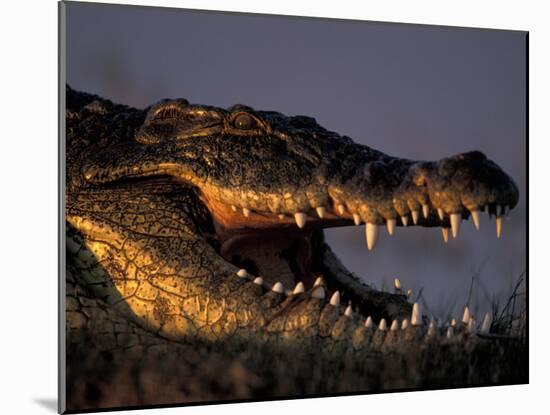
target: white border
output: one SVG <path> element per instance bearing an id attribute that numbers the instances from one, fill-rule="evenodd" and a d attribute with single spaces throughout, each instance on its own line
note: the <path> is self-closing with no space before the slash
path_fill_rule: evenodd
<path id="1" fill-rule="evenodd" d="M 0 202 L 2 263 L 0 274 L 2 322 L 0 348 L 0 363 L 3 397 L 0 403 L 3 413 L 53 413 L 44 400 L 52 405 L 56 395 L 57 362 L 56 291 L 57 256 L 56 247 L 57 223 L 57 6 L 54 0 L 18 1 L 2 2 L 0 32 L 2 77 L 1 100 L 0 175 L 2 182 Z M 311 16 L 524 30 L 530 30 L 530 197 L 530 256 L 531 386 L 522 386 L 365 396 L 167 409 L 140 413 L 236 414 L 279 413 L 283 411 L 312 411 L 316 413 L 357 412 L 392 413 L 396 411 L 455 414 L 474 413 L 489 410 L 495 414 L 516 414 L 534 407 L 547 408 L 548 379 L 550 375 L 548 361 L 548 331 L 545 315 L 550 291 L 543 236 L 549 233 L 545 214 L 548 204 L 548 143 L 547 102 L 549 65 L 549 27 L 543 1 L 463 1 L 454 4 L 438 1 L 392 1 L 371 3 L 348 0 L 333 2 L 286 0 L 264 2 L 240 0 L 162 1 L 112 1 L 112 2 L 151 5 Z"/>

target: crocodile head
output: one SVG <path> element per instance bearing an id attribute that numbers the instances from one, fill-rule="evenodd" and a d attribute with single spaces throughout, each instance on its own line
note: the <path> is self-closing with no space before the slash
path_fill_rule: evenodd
<path id="1" fill-rule="evenodd" d="M 374 249 L 378 232 L 395 233 L 400 226 L 439 227 L 445 239 L 457 236 L 462 220 L 472 219 L 477 227 L 481 211 L 496 216 L 497 236 L 501 235 L 502 215 L 516 206 L 519 192 L 513 181 L 499 166 L 478 151 L 460 154 L 437 161 L 416 161 L 393 157 L 321 127 L 314 118 L 257 110 L 239 104 L 228 109 L 192 104 L 183 99 L 164 100 L 143 111 L 117 106 L 90 96 L 68 98 L 68 145 L 67 220 L 75 232 L 69 245 L 73 252 L 89 252 L 101 267 L 84 271 L 88 284 L 100 287 L 102 298 L 113 307 L 121 307 L 141 324 L 163 336 L 178 340 L 190 334 L 213 338 L 240 333 L 249 334 L 320 330 L 323 307 L 351 303 L 344 313 L 365 317 L 397 319 L 409 317 L 412 307 L 397 286 L 395 294 L 376 291 L 346 270 L 323 240 L 324 227 L 364 225 L 367 250 Z"/>

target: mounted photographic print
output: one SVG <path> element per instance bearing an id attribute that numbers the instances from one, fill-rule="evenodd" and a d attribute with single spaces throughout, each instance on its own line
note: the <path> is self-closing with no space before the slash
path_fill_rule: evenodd
<path id="1" fill-rule="evenodd" d="M 60 279 L 60 413 L 299 398 L 528 383 L 527 179 L 527 32 L 71 2 L 60 2 Z"/>

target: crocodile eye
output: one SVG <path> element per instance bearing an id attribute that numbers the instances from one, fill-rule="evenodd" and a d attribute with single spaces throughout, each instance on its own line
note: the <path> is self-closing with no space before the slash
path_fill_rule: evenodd
<path id="1" fill-rule="evenodd" d="M 245 130 L 253 128 L 257 126 L 257 123 L 255 119 L 251 116 L 248 114 L 245 113 L 237 115 L 233 122 L 233 123 L 236 128 Z"/>

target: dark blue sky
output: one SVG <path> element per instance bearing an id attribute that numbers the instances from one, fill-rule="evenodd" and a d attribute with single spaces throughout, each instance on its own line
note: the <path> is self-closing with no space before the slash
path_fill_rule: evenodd
<path id="1" fill-rule="evenodd" d="M 494 223 L 483 217 L 481 231 L 476 233 L 471 222 L 463 223 L 461 235 L 445 247 L 438 229 L 399 228 L 392 238 L 383 234 L 373 252 L 366 251 L 363 227 L 326 230 L 328 241 L 346 265 L 362 277 L 380 287 L 398 276 L 406 288 L 421 289 L 432 310 L 439 314 L 447 311 L 456 301 L 455 312 L 465 302 L 472 275 L 478 271 L 481 284 L 474 288 L 474 301 L 481 304 L 478 315 L 489 307 L 488 301 L 494 295 L 503 300 L 525 266 L 526 190 L 526 78 L 525 67 L 526 41 L 524 32 L 467 29 L 334 20 L 236 14 L 79 3 L 67 3 L 67 80 L 72 87 L 103 96 L 128 105 L 144 107 L 162 98 L 184 97 L 192 102 L 226 107 L 236 103 L 242 103 L 261 109 L 313 116 L 326 128 L 350 136 L 356 141 L 393 155 L 415 159 L 437 159 L 463 151 L 480 150 L 503 167 L 515 180 L 520 190 L 520 203 L 505 224 L 502 240 L 496 240 Z"/>

